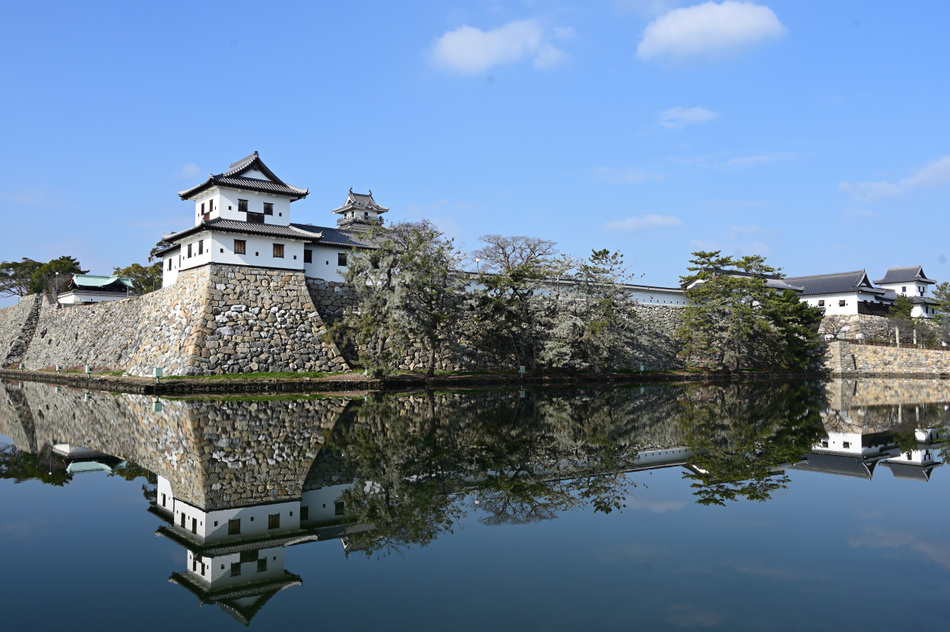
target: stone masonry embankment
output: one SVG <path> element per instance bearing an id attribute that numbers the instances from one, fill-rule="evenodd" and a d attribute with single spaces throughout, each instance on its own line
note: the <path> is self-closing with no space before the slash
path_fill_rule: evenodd
<path id="1" fill-rule="evenodd" d="M 28 344 L 32 337 L 39 317 L 39 312 L 43 299 L 42 295 L 31 295 L 21 299 L 17 306 L 0 309 L 0 366 L 6 366 L 10 364 L 20 362 Z"/>
<path id="2" fill-rule="evenodd" d="M 887 347 L 853 343 L 846 341 L 833 341 L 827 345 L 824 358 L 824 368 L 834 376 L 882 375 L 932 377 L 950 375 L 950 351 Z"/>
<path id="3" fill-rule="evenodd" d="M 238 266 L 210 265 L 182 272 L 174 285 L 141 297 L 93 305 L 64 308 L 44 304 L 39 313 L 36 332 L 22 360 L 28 369 L 91 366 L 98 370 L 117 370 L 140 376 L 151 375 L 154 367 L 162 367 L 166 375 L 208 375 L 225 373 L 291 371 L 344 371 L 349 369 L 330 337 L 308 294 L 303 273 Z"/>
<path id="4" fill-rule="evenodd" d="M 635 366 L 618 368 L 638 368 L 642 366 L 644 370 L 667 370 L 683 368 L 683 363 L 678 356 L 680 346 L 675 340 L 675 332 L 682 322 L 682 308 L 668 305 L 638 304 L 635 309 L 642 322 L 634 354 L 637 359 Z M 486 355 L 467 339 L 465 334 L 446 341 L 437 360 L 437 369 L 448 371 L 483 370 L 511 370 L 515 368 L 515 360 Z M 357 297 L 344 283 L 307 278 L 306 282 L 309 294 L 322 318 L 329 324 L 342 318 L 346 309 L 357 305 Z M 409 371 L 424 370 L 428 364 L 428 354 L 423 344 L 418 341 L 409 345 L 397 368 Z M 354 349 L 347 353 L 357 353 Z"/>

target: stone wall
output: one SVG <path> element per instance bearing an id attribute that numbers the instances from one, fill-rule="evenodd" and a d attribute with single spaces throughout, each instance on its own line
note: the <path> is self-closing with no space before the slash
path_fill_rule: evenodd
<path id="1" fill-rule="evenodd" d="M 343 317 L 345 308 L 355 305 L 357 300 L 353 292 L 343 282 L 327 281 L 321 279 L 307 278 L 306 283 L 309 294 L 318 312 L 325 322 L 330 324 Z"/>
<path id="2" fill-rule="evenodd" d="M 345 371 L 349 368 L 334 344 L 307 291 L 303 273 L 238 266 L 209 265 L 181 272 L 175 284 L 144 296 L 112 302 L 66 308 L 44 305 L 40 311 L 36 331 L 22 362 L 30 369 L 91 366 L 98 370 L 121 370 L 131 375 L 150 376 L 154 367 L 162 367 L 166 375 L 187 375 L 279 371 Z"/>
<path id="3" fill-rule="evenodd" d="M 853 343 L 846 341 L 833 341 L 827 345 L 824 361 L 824 368 L 834 375 L 841 376 L 867 374 L 881 374 L 931 376 L 950 375 L 950 351 L 887 347 Z"/>
<path id="4" fill-rule="evenodd" d="M 0 366 L 6 366 L 20 362 L 32 336 L 37 321 L 39 317 L 39 311 L 44 298 L 40 295 L 33 295 L 22 298 L 16 306 L 0 309 Z"/>

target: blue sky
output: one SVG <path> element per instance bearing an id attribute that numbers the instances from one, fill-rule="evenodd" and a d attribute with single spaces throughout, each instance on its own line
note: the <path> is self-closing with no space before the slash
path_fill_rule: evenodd
<path id="1" fill-rule="evenodd" d="M 0 237 L 0 260 L 74 255 L 95 274 L 144 260 L 159 237 L 190 225 L 193 209 L 176 194 L 255 150 L 283 180 L 312 192 L 293 206 L 293 220 L 330 225 L 349 188 L 372 191 L 392 221 L 430 218 L 467 250 L 477 249 L 482 234 L 530 235 L 554 240 L 564 252 L 586 257 L 594 247 L 622 251 L 644 284 L 675 285 L 694 249 L 720 249 L 729 254 L 762 254 L 790 275 L 866 269 L 874 280 L 889 266 L 921 264 L 931 278 L 950 279 L 945 215 L 950 199 L 950 150 L 948 78 L 950 3 L 786 0 L 704 3 L 655 0 L 509 1 L 492 2 L 114 3 L 30 2 L 6 6 L 0 77 L 3 85 L 0 190 L 6 222 Z"/>

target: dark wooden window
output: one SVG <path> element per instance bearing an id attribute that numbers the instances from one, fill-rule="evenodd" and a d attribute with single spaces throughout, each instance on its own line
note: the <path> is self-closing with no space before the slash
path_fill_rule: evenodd
<path id="1" fill-rule="evenodd" d="M 183 511 L 180 517 L 180 525 L 183 529 L 186 525 L 186 517 Z"/>
<path id="2" fill-rule="evenodd" d="M 244 563 L 247 562 L 252 562 L 257 560 L 259 556 L 259 552 L 256 550 L 252 550 L 248 551 L 240 551 L 240 562 Z"/>
<path id="3" fill-rule="evenodd" d="M 263 203 L 263 211 L 264 215 L 273 215 L 273 203 L 265 203 L 267 202 Z"/>
<path id="4" fill-rule="evenodd" d="M 239 199 L 238 202 L 238 211 L 240 212 L 244 212 L 246 213 L 248 209 L 248 201 L 246 200 Z"/>
<path id="5" fill-rule="evenodd" d="M 345 505 L 343 501 L 338 501 L 334 503 L 334 511 L 335 515 L 343 515 L 345 512 Z"/>
<path id="6" fill-rule="evenodd" d="M 306 250 L 305 248 L 304 255 L 304 262 L 307 263 L 312 263 L 312 257 L 313 251 L 311 250 Z"/>
<path id="7" fill-rule="evenodd" d="M 338 253 L 338 263 L 337 265 L 341 267 L 346 267 L 347 265 L 347 254 L 345 253 Z"/>
<path id="8" fill-rule="evenodd" d="M 257 561 L 257 572 L 265 572 L 267 569 L 267 560 L 266 558 L 262 558 L 258 560 Z"/>
<path id="9" fill-rule="evenodd" d="M 309 519 L 309 506 L 302 506 L 301 509 L 300 520 L 304 521 Z"/>
<path id="10" fill-rule="evenodd" d="M 268 529 L 276 529 L 280 527 L 280 513 L 276 514 L 272 514 L 268 516 Z"/>
<path id="11" fill-rule="evenodd" d="M 228 534 L 230 535 L 241 534 L 241 519 L 231 519 L 228 523 Z"/>
<path id="12" fill-rule="evenodd" d="M 200 212 L 203 216 L 205 213 L 205 203 L 201 203 L 200 208 Z"/>
<path id="13" fill-rule="evenodd" d="M 230 576 L 234 577 L 241 575 L 241 565 L 238 561 L 237 563 L 232 563 L 230 569 Z"/>
<path id="14" fill-rule="evenodd" d="M 196 518 L 192 518 L 192 522 L 191 529 L 192 533 L 197 533 L 198 522 Z"/>
<path id="15" fill-rule="evenodd" d="M 190 258 L 192 257 L 192 244 L 188 244 L 187 247 L 187 257 Z"/>
<path id="16" fill-rule="evenodd" d="M 284 244 L 273 244 L 273 258 L 284 258 Z"/>
<path id="17" fill-rule="evenodd" d="M 255 213 L 249 212 L 246 214 L 247 218 L 247 222 L 251 223 L 264 224 L 265 222 L 263 213 Z"/>
<path id="18" fill-rule="evenodd" d="M 202 255 L 204 250 L 203 243 L 203 241 L 199 241 L 198 244 L 198 255 Z"/>
<path id="19" fill-rule="evenodd" d="M 237 254 L 242 254 L 240 255 L 246 254 L 246 241 L 242 240 L 234 239 L 234 253 Z"/>

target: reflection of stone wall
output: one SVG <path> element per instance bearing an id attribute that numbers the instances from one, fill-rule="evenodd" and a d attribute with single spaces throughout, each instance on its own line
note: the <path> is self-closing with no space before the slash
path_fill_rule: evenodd
<path id="1" fill-rule="evenodd" d="M 169 480 L 178 498 L 206 510 L 299 498 L 305 478 L 327 434 L 349 402 L 345 399 L 331 398 L 296 400 L 236 401 L 207 400 L 197 401 L 162 400 L 160 410 L 156 412 L 152 398 L 135 395 L 121 395 L 64 388 L 57 389 L 38 383 L 25 383 L 21 391 L 16 385 L 0 384 L 0 432 L 12 435 L 22 449 L 60 442 L 90 448 L 134 462 Z M 24 430 L 28 422 L 34 424 L 32 442 Z M 26 407 L 16 402 L 19 396 Z"/>
<path id="2" fill-rule="evenodd" d="M 237 266 L 211 265 L 181 272 L 175 284 L 138 298 L 62 309 L 44 305 L 34 338 L 23 360 L 29 369 L 42 369 L 58 364 L 68 367 L 90 366 L 110 370 L 122 370 L 132 375 L 151 375 L 154 367 L 163 367 L 166 375 L 280 371 L 342 371 L 348 368 L 332 341 L 307 292 L 302 273 Z"/>
<path id="3" fill-rule="evenodd" d="M 950 374 L 950 351 L 883 347 L 850 343 L 846 341 L 834 341 L 827 345 L 824 363 L 825 368 L 834 375 L 862 374 L 931 375 Z"/>
<path id="4" fill-rule="evenodd" d="M 950 413 L 945 409 L 950 400 L 950 381 L 938 379 L 876 379 L 841 379 L 831 380 L 825 385 L 828 407 L 823 414 L 825 429 L 831 431 L 869 433 L 892 431 L 899 428 L 914 427 L 936 427 L 950 424 Z"/>

